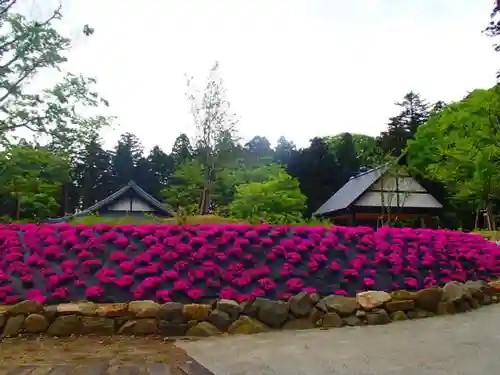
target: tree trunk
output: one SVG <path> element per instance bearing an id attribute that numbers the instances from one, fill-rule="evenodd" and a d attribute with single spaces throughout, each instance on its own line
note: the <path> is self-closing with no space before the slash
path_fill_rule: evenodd
<path id="1" fill-rule="evenodd" d="M 490 231 L 495 230 L 495 227 L 493 217 L 493 211 L 492 206 L 490 201 L 489 200 L 486 204 L 485 209 L 485 217 L 488 231 L 489 229 Z"/>
<path id="2" fill-rule="evenodd" d="M 19 221 L 20 219 L 21 203 L 21 199 L 19 195 L 20 194 L 16 194 L 16 220 Z"/>

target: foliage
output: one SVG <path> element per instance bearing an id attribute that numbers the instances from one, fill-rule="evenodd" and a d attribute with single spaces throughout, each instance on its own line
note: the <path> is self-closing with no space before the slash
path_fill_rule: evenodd
<path id="1" fill-rule="evenodd" d="M 411 91 L 404 96 L 403 101 L 395 104 L 401 109 L 401 113 L 389 119 L 387 132 L 383 132 L 379 138 L 379 145 L 384 154 L 390 153 L 394 156 L 399 156 L 405 148 L 407 143 L 415 134 L 417 130 L 427 119 L 429 115 L 429 105 L 422 99 L 418 93 Z"/>
<path id="2" fill-rule="evenodd" d="M 353 295 L 362 290 L 414 290 L 443 284 L 453 280 L 486 279 L 500 275 L 500 247 L 478 235 L 450 231 L 383 228 L 377 231 L 363 227 L 284 226 L 233 224 L 191 226 L 165 225 L 82 225 L 62 224 L 52 225 L 13 224 L 0 226 L 0 304 L 9 304 L 25 299 L 51 303 L 84 300 L 100 302 L 120 302 L 132 300 L 183 301 L 209 301 L 217 298 L 234 299 L 240 302 L 258 297 L 287 300 L 292 294 L 304 291 L 321 295 Z M 105 261 L 101 254 L 108 254 Z"/>
<path id="3" fill-rule="evenodd" d="M 1 192 L 8 195 L 16 201 L 15 217 L 19 219 L 22 211 L 31 213 L 35 218 L 42 218 L 51 215 L 57 208 L 56 194 L 64 182 L 68 180 L 69 166 L 67 160 L 43 148 L 31 146 L 12 146 L 8 148 L 0 154 L 0 163 L 3 168 L 1 172 L 0 179 Z"/>
<path id="4" fill-rule="evenodd" d="M 71 46 L 71 41 L 56 30 L 53 23 L 62 18 L 59 7 L 45 20 L 32 20 L 12 10 L 16 1 L 0 0 L 0 94 L 0 142 L 4 144 L 12 141 L 16 131 L 31 132 L 36 139 L 42 135 L 49 139 L 60 139 L 66 142 L 71 139 L 74 143 L 83 134 L 87 134 L 109 124 L 110 119 L 99 115 L 90 117 L 83 115 L 85 109 L 97 108 L 108 103 L 91 88 L 95 83 L 95 79 L 68 73 L 54 87 L 36 91 L 30 90 L 30 82 L 38 75 L 49 69 L 60 69 L 67 60 L 66 55 Z"/>
<path id="5" fill-rule="evenodd" d="M 490 20 L 488 26 L 482 31 L 488 36 L 494 38 L 500 36 L 500 20 L 498 19 L 498 15 L 500 11 L 500 1 L 495 0 L 495 5 L 490 15 Z M 495 43 L 494 48 L 496 52 L 500 51 L 500 45 Z M 500 76 L 500 70 L 497 74 L 498 79 Z"/>
<path id="6" fill-rule="evenodd" d="M 171 181 L 165 189 L 163 189 L 161 193 L 166 203 L 175 208 L 182 207 L 189 215 L 198 212 L 200 195 L 203 190 L 204 182 L 203 178 L 204 174 L 203 166 L 197 159 L 193 159 L 184 162 L 176 168 L 172 176 Z"/>
<path id="7" fill-rule="evenodd" d="M 230 215 L 236 218 L 249 220 L 251 222 L 257 222 L 261 220 L 267 223 L 293 223 L 301 220 L 305 208 L 306 198 L 300 190 L 298 181 L 284 172 L 281 172 L 277 175 L 261 182 L 252 182 L 240 185 L 236 189 L 236 194 L 234 200 L 230 203 L 229 208 Z"/>
<path id="8" fill-rule="evenodd" d="M 476 209 L 483 209 L 487 216 L 487 226 L 494 226 L 492 215 L 493 207 L 493 200 L 499 198 L 500 174 L 499 164 L 500 158 L 500 138 L 498 114 L 500 110 L 500 88 L 496 86 L 488 90 L 475 90 L 461 101 L 447 105 L 439 115 L 431 117 L 427 123 L 421 126 L 417 132 L 415 140 L 409 142 L 409 158 L 412 167 L 429 177 L 444 183 L 450 193 L 456 200 L 474 203 Z"/>
<path id="9" fill-rule="evenodd" d="M 194 153 L 190 141 L 188 137 L 185 133 L 181 133 L 176 139 L 174 143 L 172 148 L 171 157 L 173 160 L 175 167 L 180 165 L 187 160 L 190 160 L 194 155 Z"/>

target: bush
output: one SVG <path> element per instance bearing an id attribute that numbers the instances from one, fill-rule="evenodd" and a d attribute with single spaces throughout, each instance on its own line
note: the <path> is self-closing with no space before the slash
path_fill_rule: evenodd
<path id="1" fill-rule="evenodd" d="M 43 302 L 57 302 L 86 299 L 102 302 L 115 302 L 142 299 L 190 301 L 204 301 L 219 298 L 228 298 L 241 301 L 260 296 L 277 299 L 284 299 L 299 291 L 317 292 L 321 294 L 353 295 L 357 292 L 369 289 L 385 290 L 406 289 L 413 290 L 445 283 L 452 280 L 485 279 L 500 276 L 500 247 L 478 235 L 442 230 L 382 228 L 377 231 L 364 227 L 284 226 L 236 224 L 168 225 L 119 225 L 23 224 L 0 225 L 0 303 L 13 303 L 23 299 L 33 299 Z"/>

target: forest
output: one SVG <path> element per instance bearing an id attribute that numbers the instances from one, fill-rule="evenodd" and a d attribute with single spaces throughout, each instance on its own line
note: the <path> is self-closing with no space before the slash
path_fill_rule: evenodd
<path id="1" fill-rule="evenodd" d="M 500 87 L 480 88 L 464 94 L 462 99 L 451 103 L 426 101 L 424 93 L 410 91 L 401 98 L 394 98 L 399 114 L 388 119 L 384 131 L 378 136 L 344 133 L 311 139 L 308 147 L 298 149 L 291 140 L 282 137 L 272 145 L 265 136 L 257 134 L 248 141 L 242 141 L 238 135 L 238 115 L 232 112 L 228 93 L 216 62 L 199 88 L 199 77 L 187 79 L 185 104 L 190 106 L 197 133 L 193 138 L 180 133 L 169 151 L 156 146 L 146 151 L 137 135 L 125 132 L 113 148 L 105 149 L 101 130 L 117 124 L 120 120 L 102 114 L 109 103 L 95 90 L 96 80 L 76 73 L 62 73 L 59 82 L 36 93 L 29 85 L 35 77 L 46 69 L 59 69 L 66 63 L 73 42 L 58 32 L 53 24 L 63 17 L 60 9 L 55 9 L 51 17 L 43 20 L 32 20 L 14 11 L 15 1 L 0 0 L 0 178 L 0 215 L 3 221 L 38 221 L 75 212 L 102 200 L 132 180 L 157 199 L 190 215 L 212 214 L 251 222 L 262 221 L 270 223 L 312 223 L 311 214 L 353 176 L 362 171 L 404 158 L 406 168 L 444 207 L 438 220 L 441 227 L 458 229 L 496 228 L 495 216 L 500 203 Z M 496 8 L 485 33 L 492 38 L 500 34 L 500 25 L 494 19 Z M 85 26 L 83 33 L 90 39 L 94 31 L 90 26 Z"/>

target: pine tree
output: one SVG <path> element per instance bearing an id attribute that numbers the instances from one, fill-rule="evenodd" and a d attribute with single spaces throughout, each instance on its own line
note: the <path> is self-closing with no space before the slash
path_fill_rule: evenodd
<path id="1" fill-rule="evenodd" d="M 185 161 L 191 159 L 193 156 L 193 150 L 190 141 L 188 137 L 185 133 L 181 133 L 176 139 L 172 148 L 171 154 L 170 154 L 174 162 L 175 166 L 179 166 Z"/>
<path id="2" fill-rule="evenodd" d="M 112 160 L 113 180 L 114 190 L 117 190 L 127 184 L 131 180 L 135 180 L 138 174 L 139 166 L 143 167 L 141 160 L 143 157 L 143 147 L 138 137 L 130 133 L 124 133 L 120 138 L 116 147 Z"/>
<path id="3" fill-rule="evenodd" d="M 77 207 L 81 209 L 87 208 L 108 196 L 113 188 L 112 184 L 111 155 L 103 149 L 99 137 L 95 136 L 85 145 L 80 159 L 74 169 L 74 177 L 80 200 Z"/>
<path id="4" fill-rule="evenodd" d="M 403 101 L 395 104 L 402 109 L 400 114 L 389 119 L 387 131 L 381 133 L 378 141 L 379 145 L 384 152 L 392 154 L 394 156 L 399 156 L 406 147 L 406 144 L 409 139 L 413 138 L 419 126 L 423 124 L 429 117 L 429 104 L 423 100 L 418 93 L 411 91 L 404 96 Z"/>

